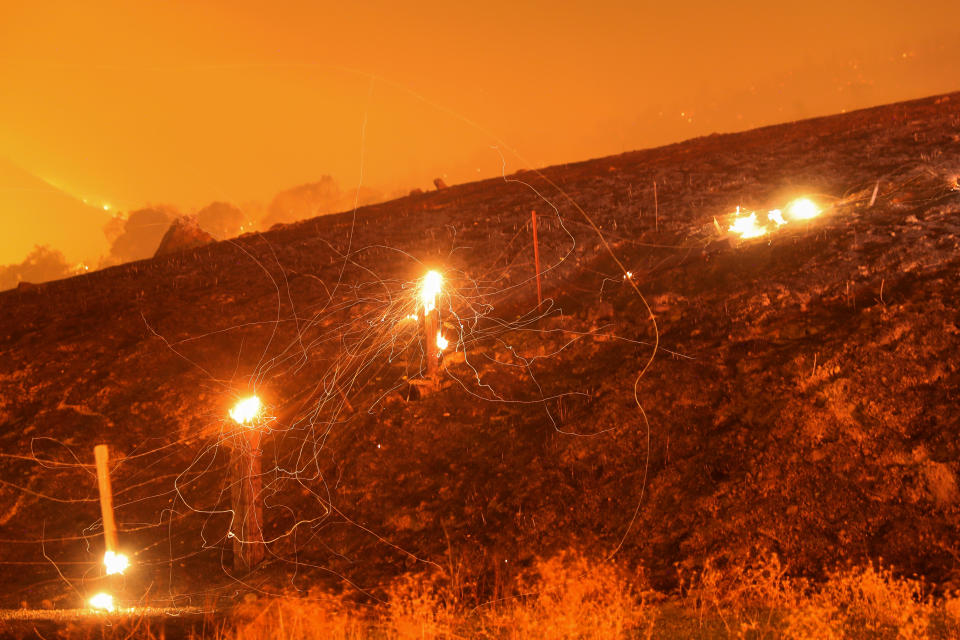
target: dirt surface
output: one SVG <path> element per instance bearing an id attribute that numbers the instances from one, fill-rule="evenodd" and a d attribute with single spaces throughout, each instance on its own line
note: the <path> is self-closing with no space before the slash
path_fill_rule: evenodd
<path id="1" fill-rule="evenodd" d="M 206 612 L 191 608 L 169 608 L 138 607 L 112 612 L 92 611 L 88 608 L 74 609 L 22 609 L 0 610 L 0 635 L 5 638 L 89 637 L 108 637 L 175 638 L 204 637 L 216 627 L 219 620 L 214 611 Z"/>
<path id="2" fill-rule="evenodd" d="M 115 448 L 113 483 L 122 544 L 135 563 L 119 589 L 144 606 L 203 606 L 250 592 L 337 584 L 375 595 L 378 587 L 403 572 L 442 571 L 479 595 L 493 593 L 533 559 L 574 547 L 644 565 L 658 588 L 675 586 L 677 565 L 697 567 L 711 556 L 730 563 L 764 550 L 776 552 L 798 573 L 816 577 L 837 564 L 878 560 L 949 586 L 960 564 L 958 365 L 960 236 L 960 93 L 684 143 L 444 189 L 0 295 L 0 605 L 72 608 L 100 584 L 101 537 L 92 448 L 103 441 Z M 254 388 L 267 405 L 262 462 L 268 561 L 249 576 L 231 574 L 229 406 Z M 448 347 L 439 391 L 408 383 L 421 375 L 424 354 L 417 327 L 417 281 L 429 267 L 445 273 L 441 311 Z M 736 206 L 764 213 L 808 194 L 826 210 L 810 222 L 793 221 L 761 238 L 738 242 L 726 233 Z M 530 227 L 531 210 L 537 210 L 545 301 L 537 307 Z M 642 299 L 608 253 L 592 222 L 631 276 Z M 637 378 L 658 344 L 652 365 Z"/>

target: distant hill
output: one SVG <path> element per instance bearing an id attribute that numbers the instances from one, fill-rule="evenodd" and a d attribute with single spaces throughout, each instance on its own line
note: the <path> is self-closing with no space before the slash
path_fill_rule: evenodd
<path id="1" fill-rule="evenodd" d="M 0 234 L 0 264 L 7 264 L 21 261 L 35 245 L 48 245 L 54 249 L 62 251 L 71 263 L 95 259 L 107 252 L 108 245 L 102 229 L 110 215 L 63 192 L 5 159 L 0 157 L 0 220 L 2 227 Z"/>

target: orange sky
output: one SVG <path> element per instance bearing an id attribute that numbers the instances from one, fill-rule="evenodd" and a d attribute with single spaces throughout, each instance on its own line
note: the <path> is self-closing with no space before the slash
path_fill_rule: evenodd
<path id="1" fill-rule="evenodd" d="M 453 183 L 499 174 L 503 151 L 509 172 L 524 164 L 501 147 L 508 144 L 534 166 L 589 158 L 694 137 L 960 89 L 960 30 L 953 2 L 809 1 L 790 9 L 773 2 L 502 2 L 224 2 L 218 1 L 16 2 L 0 0 L 0 158 L 93 205 L 126 209 L 167 202 L 189 212 L 213 200 L 265 202 L 283 188 L 332 174 L 346 190 L 362 182 L 388 193 L 427 185 L 440 174 Z M 0 216 L 30 225 L 16 197 L 0 198 Z M 31 246 L 21 241 L 0 245 L 0 264 L 22 259 Z M 84 247 L 60 247 L 79 256 Z"/>

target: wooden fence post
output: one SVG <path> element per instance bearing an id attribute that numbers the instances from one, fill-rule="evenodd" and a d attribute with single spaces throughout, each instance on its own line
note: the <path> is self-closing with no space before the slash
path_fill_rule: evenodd
<path id="1" fill-rule="evenodd" d="M 426 377 L 427 388 L 439 389 L 439 357 L 442 349 L 438 343 L 441 329 L 439 305 L 442 288 L 443 277 L 439 272 L 431 270 L 427 272 L 422 280 L 420 290 L 420 319 L 423 329 L 424 351 L 426 359 Z"/>
<path id="2" fill-rule="evenodd" d="M 439 306 L 435 303 L 430 311 L 422 310 L 423 317 L 425 356 L 427 360 L 427 377 L 433 387 L 438 386 L 439 350 L 437 343 L 438 335 L 440 329 Z"/>
<path id="3" fill-rule="evenodd" d="M 658 196 L 657 183 L 654 179 L 653 188 L 655 204 L 655 229 L 658 233 L 659 229 L 659 219 Z"/>
<path id="4" fill-rule="evenodd" d="M 108 464 L 109 454 L 108 444 L 95 445 L 94 450 L 103 527 L 105 547 L 105 551 L 117 553 L 118 543 L 118 537 L 113 508 L 112 493 Z"/>
<path id="5" fill-rule="evenodd" d="M 532 232 L 534 253 L 536 274 L 537 297 L 538 303 L 538 309 L 542 304 L 541 273 L 538 244 L 537 223 L 537 216 L 535 210 L 531 212 L 532 220 Z"/>
<path id="6" fill-rule="evenodd" d="M 240 425 L 240 432 L 233 440 L 231 469 L 232 467 L 231 497 L 234 514 L 233 539 L 233 566 L 235 571 L 250 571 L 263 560 L 265 553 L 262 532 L 262 524 L 263 514 L 261 496 L 262 488 L 261 463 L 261 432 L 256 425 L 248 426 Z"/>

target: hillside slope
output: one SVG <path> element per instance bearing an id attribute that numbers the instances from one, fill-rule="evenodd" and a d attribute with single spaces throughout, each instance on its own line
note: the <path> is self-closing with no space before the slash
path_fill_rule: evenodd
<path id="1" fill-rule="evenodd" d="M 3 232 L 0 237 L 0 263 L 19 262 L 36 245 L 46 245 L 63 252 L 69 262 L 94 261 L 108 249 L 102 227 L 109 221 L 110 215 L 101 210 L 87 205 L 0 157 L 0 219 L 3 223 Z"/>
<path id="2" fill-rule="evenodd" d="M 126 591 L 154 602 L 198 603 L 238 591 L 229 569 L 228 407 L 254 388 L 270 408 L 263 456 L 268 562 L 242 581 L 266 589 L 325 580 L 371 589 L 399 573 L 441 570 L 488 594 L 534 558 L 573 547 L 645 565 L 658 586 L 674 585 L 676 568 L 776 551 L 796 572 L 816 576 L 838 563 L 879 559 L 943 583 L 953 580 L 960 550 L 958 315 L 957 276 L 960 265 L 960 94 L 681 143 L 445 189 L 37 287 L 0 294 L 0 562 L 22 569 L 8 584 L 6 603 L 47 599 L 65 606 L 96 582 L 100 544 L 92 446 L 107 441 L 122 455 L 113 472 L 122 544 L 135 556 Z M 441 313 L 449 345 L 441 390 L 427 395 L 408 383 L 422 372 L 422 346 L 416 331 L 417 281 L 429 267 L 444 271 Z M 737 205 L 762 213 L 808 194 L 827 210 L 819 217 L 740 242 L 725 234 Z M 530 229 L 530 210 L 537 210 L 546 301 L 537 308 Z M 578 208 L 589 214 L 644 296 L 633 291 Z M 638 378 L 657 343 L 653 365 Z"/>

